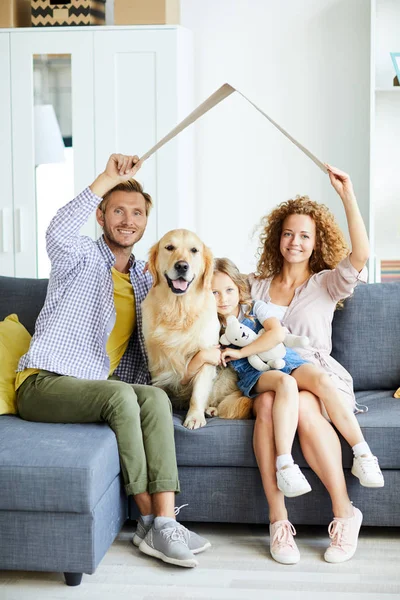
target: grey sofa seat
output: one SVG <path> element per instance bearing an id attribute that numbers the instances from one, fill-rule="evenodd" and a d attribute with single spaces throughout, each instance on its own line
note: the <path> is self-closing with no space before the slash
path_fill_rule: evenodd
<path id="1" fill-rule="evenodd" d="M 16 416 L 3 415 L 1 419 L 0 454 L 0 510 L 69 512 L 74 513 L 91 513 L 116 478 L 119 478 L 120 467 L 115 435 L 106 424 L 53 424 L 26 422 Z"/>
<path id="2" fill-rule="evenodd" d="M 252 449 L 252 441 L 254 421 L 250 420 L 239 420 L 231 421 L 218 418 L 208 418 L 206 427 L 192 431 L 183 427 L 184 413 L 174 413 L 174 419 L 175 437 L 178 465 L 183 467 L 233 467 L 256 468 L 257 464 Z M 356 392 L 357 401 L 368 406 L 368 412 L 357 416 L 364 435 L 377 455 L 382 469 L 400 469 L 400 400 L 393 398 L 393 391 Z M 344 468 L 351 469 L 353 457 L 351 447 L 341 438 Z M 301 452 L 297 437 L 294 446 L 294 458 L 301 468 L 309 468 Z"/>

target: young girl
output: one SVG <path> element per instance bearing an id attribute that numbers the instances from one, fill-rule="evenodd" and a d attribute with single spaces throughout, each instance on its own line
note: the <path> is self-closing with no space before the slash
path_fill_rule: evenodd
<path id="1" fill-rule="evenodd" d="M 363 437 L 360 427 L 349 405 L 343 399 L 339 391 L 329 377 L 317 366 L 305 360 L 293 349 L 287 347 L 285 359 L 286 364 L 283 369 L 260 372 L 254 369 L 247 360 L 248 356 L 269 350 L 284 339 L 284 330 L 280 322 L 284 315 L 284 307 L 261 301 L 251 302 L 247 280 L 228 258 L 215 259 L 212 287 L 222 328 L 228 316 L 233 315 L 257 333 L 262 328 L 266 330 L 264 334 L 244 348 L 227 348 L 221 351 L 221 359 L 224 366 L 229 362 L 238 374 L 238 385 L 245 396 L 254 397 L 266 391 L 274 391 L 275 395 L 272 413 L 276 452 L 277 486 L 289 498 L 309 492 L 311 488 L 292 458 L 291 449 L 298 422 L 299 389 L 310 391 L 321 399 L 325 407 L 330 407 L 334 404 L 336 408 L 332 413 L 332 421 L 342 435 L 352 446 L 356 456 L 352 471 L 359 479 L 361 484 L 368 487 L 382 487 L 384 483 L 377 459 L 373 457 L 374 469 L 362 469 L 363 460 L 371 462 L 371 452 Z"/>

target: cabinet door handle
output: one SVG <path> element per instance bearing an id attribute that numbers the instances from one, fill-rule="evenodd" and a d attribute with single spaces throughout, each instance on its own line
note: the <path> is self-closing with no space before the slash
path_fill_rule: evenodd
<path id="1" fill-rule="evenodd" d="M 7 253 L 12 252 L 12 247 L 11 243 L 12 239 L 11 209 L 5 208 L 0 210 L 0 253 Z"/>
<path id="2" fill-rule="evenodd" d="M 15 208 L 15 252 L 18 253 L 22 253 L 23 249 L 23 235 L 22 218 L 22 214 L 21 209 L 17 208 L 16 210 Z"/>

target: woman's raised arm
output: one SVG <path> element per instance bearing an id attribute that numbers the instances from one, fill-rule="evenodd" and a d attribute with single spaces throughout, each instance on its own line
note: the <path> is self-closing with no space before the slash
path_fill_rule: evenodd
<path id="1" fill-rule="evenodd" d="M 354 192 L 351 180 L 348 174 L 332 166 L 326 164 L 331 184 L 340 197 L 343 203 L 346 215 L 351 243 L 351 251 L 350 260 L 353 266 L 360 272 L 364 267 L 369 257 L 370 251 L 368 236 L 364 222 L 362 218 Z"/>

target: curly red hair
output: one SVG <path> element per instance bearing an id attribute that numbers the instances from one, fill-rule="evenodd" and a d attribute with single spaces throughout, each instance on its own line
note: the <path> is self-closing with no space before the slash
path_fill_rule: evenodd
<path id="1" fill-rule="evenodd" d="M 260 245 L 257 253 L 258 257 L 257 274 L 258 278 L 267 278 L 275 276 L 281 271 L 283 264 L 283 257 L 280 251 L 280 242 L 284 220 L 292 214 L 308 215 L 314 220 L 316 227 L 316 235 L 315 248 L 310 259 L 309 266 L 312 272 L 316 273 L 326 269 L 334 269 L 339 262 L 349 254 L 349 250 L 343 234 L 328 207 L 313 201 L 307 196 L 296 196 L 296 198 L 282 203 L 261 221 Z"/>

